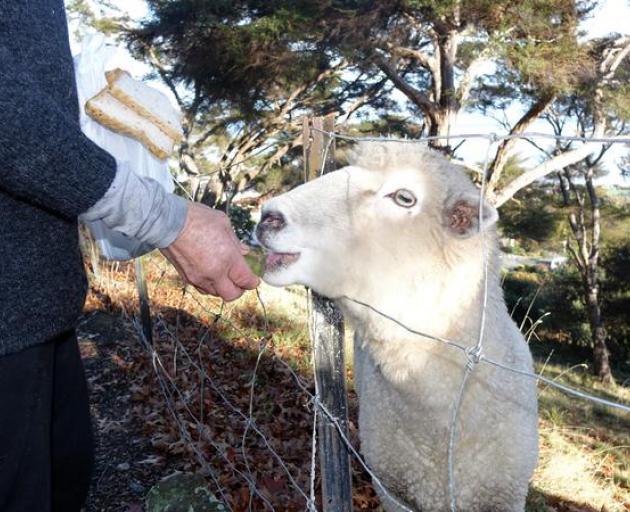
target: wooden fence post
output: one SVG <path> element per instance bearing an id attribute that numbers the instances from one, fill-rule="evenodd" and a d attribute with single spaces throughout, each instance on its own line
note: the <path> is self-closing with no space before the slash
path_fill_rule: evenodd
<path id="1" fill-rule="evenodd" d="M 152 323 L 147 286 L 142 258 L 142 257 L 135 258 L 136 284 L 139 296 L 140 312 L 142 331 L 146 341 L 151 345 L 153 345 L 152 329 Z"/>
<path id="2" fill-rule="evenodd" d="M 311 338 L 314 349 L 315 375 L 321 402 L 338 422 L 347 438 L 348 413 L 346 387 L 346 371 L 344 353 L 344 321 L 341 313 L 332 301 L 309 290 Z M 324 512 L 352 512 L 352 494 L 350 454 L 338 430 L 321 412 L 318 427 L 319 452 L 322 480 L 322 499 Z M 303 132 L 305 177 L 309 180 L 317 178 L 322 171 L 329 172 L 334 169 L 334 140 L 319 130 L 330 132 L 334 131 L 334 116 L 323 118 L 305 118 Z"/>

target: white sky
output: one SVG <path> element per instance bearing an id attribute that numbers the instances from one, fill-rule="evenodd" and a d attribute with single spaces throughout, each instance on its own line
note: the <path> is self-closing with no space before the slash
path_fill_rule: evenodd
<path id="1" fill-rule="evenodd" d="M 626 0 L 602 0 L 582 27 L 586 31 L 589 38 L 600 37 L 613 33 L 630 34 L 630 2 Z M 452 128 L 452 133 L 502 133 L 506 130 L 493 120 L 476 113 L 463 113 L 459 118 L 456 126 Z M 147 65 L 134 61 L 122 47 L 109 67 L 122 67 L 139 77 L 147 74 L 151 70 Z M 483 161 L 486 153 L 486 145 L 484 141 L 478 140 L 471 140 L 462 145 L 459 155 L 471 163 L 477 163 Z M 140 20 L 148 15 L 148 10 L 144 0 L 114 0 L 110 2 L 129 15 L 131 19 Z M 610 171 L 609 175 L 601 179 L 601 183 L 624 183 L 621 179 L 615 164 L 619 157 L 627 151 L 622 144 L 616 144 L 614 148 L 609 151 L 607 162 Z M 525 156 L 536 158 L 534 149 L 527 142 L 522 142 L 519 150 Z M 550 129 L 546 123 L 541 121 L 535 124 L 531 131 L 550 133 Z M 520 114 L 518 107 L 509 109 L 508 117 L 514 123 Z M 155 82 L 151 84 L 170 95 L 170 91 L 162 84 Z M 77 46 L 73 44 L 73 51 L 80 51 Z M 531 159 L 532 165 L 536 161 Z"/>

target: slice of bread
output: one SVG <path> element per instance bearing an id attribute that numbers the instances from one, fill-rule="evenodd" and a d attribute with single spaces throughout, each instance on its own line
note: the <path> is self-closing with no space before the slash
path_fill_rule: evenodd
<path id="1" fill-rule="evenodd" d="M 106 73 L 110 93 L 122 103 L 154 123 L 171 138 L 177 143 L 183 138 L 181 113 L 173 107 L 165 95 L 161 92 L 133 79 L 130 74 L 120 68 Z"/>
<path id="2" fill-rule="evenodd" d="M 173 152 L 175 141 L 148 118 L 144 117 L 112 95 L 107 88 L 86 103 L 85 110 L 87 114 L 100 124 L 112 130 L 138 140 L 157 157 L 163 160 L 169 157 Z"/>

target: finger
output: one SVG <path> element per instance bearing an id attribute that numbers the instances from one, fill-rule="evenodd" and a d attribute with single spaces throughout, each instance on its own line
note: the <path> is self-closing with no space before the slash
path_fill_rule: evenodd
<path id="1" fill-rule="evenodd" d="M 205 280 L 201 281 L 193 282 L 188 283 L 194 288 L 201 294 L 206 295 L 218 296 L 216 289 L 213 282 L 209 280 Z"/>
<path id="2" fill-rule="evenodd" d="M 245 291 L 238 287 L 227 278 L 216 283 L 215 286 L 218 295 L 222 298 L 227 302 L 233 301 L 239 298 Z"/>
<path id="3" fill-rule="evenodd" d="M 241 242 L 240 245 L 240 249 L 241 253 L 243 256 L 249 254 L 250 250 L 250 247 L 246 244 Z"/>
<path id="4" fill-rule="evenodd" d="M 219 297 L 219 295 L 214 286 L 209 284 L 199 286 L 193 285 L 197 291 L 204 295 L 209 295 L 217 297 Z"/>
<path id="5" fill-rule="evenodd" d="M 235 285 L 245 290 L 249 290 L 254 289 L 260 285 L 260 279 L 254 274 L 246 263 L 242 258 L 236 261 L 229 271 L 228 276 Z"/>

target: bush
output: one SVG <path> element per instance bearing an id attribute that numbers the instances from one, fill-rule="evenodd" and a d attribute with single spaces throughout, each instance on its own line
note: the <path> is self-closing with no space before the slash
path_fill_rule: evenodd
<path id="1" fill-rule="evenodd" d="M 524 330 L 545 315 L 543 322 L 540 328 L 542 334 L 551 335 L 555 339 L 562 339 L 580 345 L 585 345 L 590 342 L 588 325 L 585 310 L 579 294 L 581 285 L 579 275 L 568 267 L 564 267 L 558 271 L 552 272 L 531 268 L 505 274 L 503 286 L 507 306 L 517 324 L 524 325 Z"/>
<path id="2" fill-rule="evenodd" d="M 548 340 L 565 341 L 578 346 L 591 347 L 591 338 L 586 309 L 582 299 L 582 284 L 580 274 L 572 267 L 568 265 L 554 272 L 530 268 L 507 273 L 504 278 L 503 287 L 507 306 L 517 324 L 524 325 L 524 331 L 537 320 L 548 313 L 538 330 L 539 335 Z M 621 246 L 611 247 L 604 252 L 601 263 L 602 268 L 600 293 L 602 316 L 607 333 L 607 340 L 613 355 L 613 361 L 620 363 L 627 360 L 630 355 L 630 323 L 628 315 L 630 308 L 630 241 Z"/>

